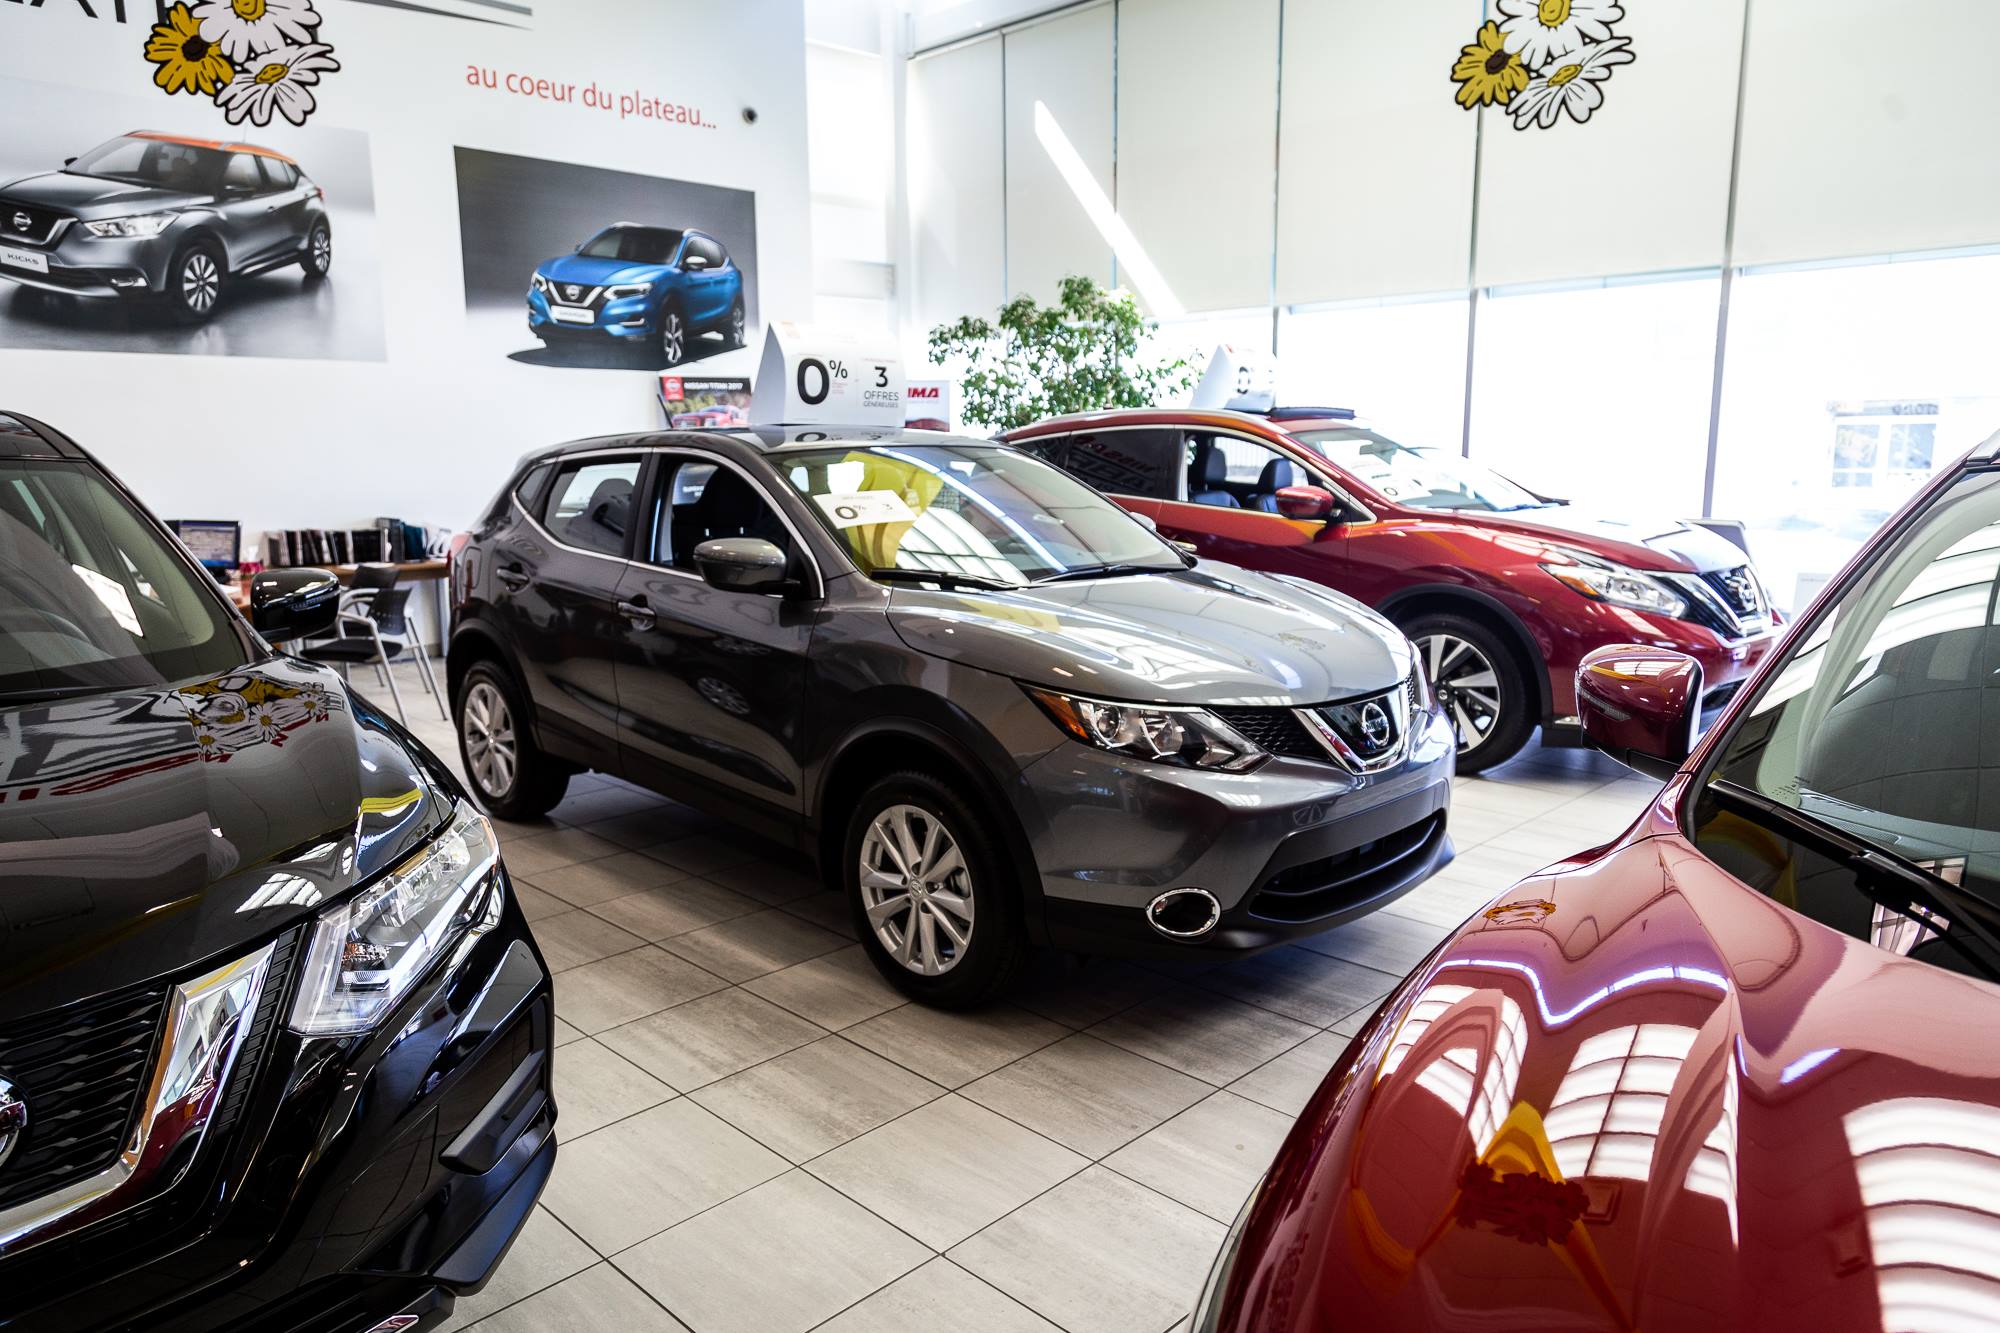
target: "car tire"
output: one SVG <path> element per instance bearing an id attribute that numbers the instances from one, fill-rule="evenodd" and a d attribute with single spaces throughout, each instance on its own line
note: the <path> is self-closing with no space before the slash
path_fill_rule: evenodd
<path id="1" fill-rule="evenodd" d="M 197 241 L 178 251 L 168 266 L 165 296 L 169 313 L 176 322 L 189 325 L 203 323 L 211 317 L 222 298 L 226 266 L 221 249 L 210 241 Z"/>
<path id="2" fill-rule="evenodd" d="M 662 307 L 657 338 L 658 351 L 664 367 L 670 368 L 686 361 L 689 334 L 688 325 L 678 306 L 670 303 Z"/>
<path id="3" fill-rule="evenodd" d="M 856 931 L 871 961 L 890 984 L 911 998 L 939 1008 L 973 1008 L 991 999 L 1011 982 L 1029 953 L 1011 866 L 987 817 L 963 799 L 953 785 L 922 769 L 889 773 L 869 786 L 851 810 L 842 844 L 842 876 Z M 904 843 L 929 856 L 929 869 L 946 863 L 944 877 L 924 882 L 925 864 L 914 868 L 926 890 L 918 902 L 901 886 L 864 881 L 864 870 L 907 882 Z"/>
<path id="4" fill-rule="evenodd" d="M 1486 622 L 1452 612 L 1424 612 L 1405 620 L 1400 626 L 1418 648 L 1418 660 L 1460 738 L 1457 771 L 1471 775 L 1507 761 L 1524 747 L 1539 721 L 1539 696 L 1511 645 Z"/>
<path id="5" fill-rule="evenodd" d="M 317 222 L 313 227 L 307 239 L 305 251 L 299 262 L 307 281 L 322 281 L 328 276 L 332 257 L 330 230 L 325 222 Z"/>
<path id="6" fill-rule="evenodd" d="M 732 306 L 724 330 L 726 341 L 731 348 L 741 348 L 747 343 L 746 309 L 740 296 Z"/>
<path id="7" fill-rule="evenodd" d="M 527 713 L 511 677 L 494 663 L 483 661 L 474 664 L 460 683 L 453 705 L 454 726 L 469 787 L 478 806 L 496 818 L 518 821 L 539 817 L 560 803 L 567 791 L 571 770 L 538 750 L 526 725 Z"/>

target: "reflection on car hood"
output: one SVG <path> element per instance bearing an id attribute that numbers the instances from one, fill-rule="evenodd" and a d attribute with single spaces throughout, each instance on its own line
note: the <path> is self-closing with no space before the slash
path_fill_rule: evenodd
<path id="1" fill-rule="evenodd" d="M 54 172 L 17 179 L 0 186 L 0 195 L 11 201 L 63 209 L 85 220 L 92 220 L 185 208 L 213 202 L 213 195 L 185 192 L 63 172 Z"/>
<path id="2" fill-rule="evenodd" d="M 349 694 L 333 671 L 278 658 L 204 682 L 15 707 L 0 719 L 0 1023 L 248 950 L 255 942 L 406 855 L 437 825 L 451 799 L 369 705 Z"/>
<path id="3" fill-rule="evenodd" d="M 888 614 L 900 637 L 918 651 L 1029 682 L 1106 699 L 1207 705 L 1316 704 L 1390 689 L 1408 676 L 1412 664 L 1407 641 L 1389 622 L 1341 595 L 1218 564 L 1206 563 L 1195 570 L 1064 582 L 1006 591 L 942 591 L 897 587 Z"/>
<path id="4" fill-rule="evenodd" d="M 1388 1333 L 1445 1328 L 1686 1331 L 1768 1328 L 1847 1330 L 2000 1327 L 2000 1203 L 1988 1183 L 2000 1168 L 2000 988 L 1829 930 L 1744 887 L 1675 836 L 1639 838 L 1598 862 L 1526 881 L 1468 924 L 1405 985 L 1350 1068 L 1323 1086 L 1272 1170 L 1273 1188 L 1287 1191 L 1251 1282 L 1263 1316 L 1242 1318 L 1240 1328 L 1358 1327 Z"/>
<path id="5" fill-rule="evenodd" d="M 1494 513 L 1468 512 L 1483 526 L 1501 528 L 1537 537 L 1642 569 L 1702 573 L 1741 566 L 1750 558 L 1727 539 L 1706 529 L 1673 520 L 1625 519 L 1571 506 L 1552 506 L 1540 509 Z"/>
<path id="6" fill-rule="evenodd" d="M 537 270 L 551 282 L 572 283 L 587 287 L 616 283 L 653 282 L 671 274 L 672 270 L 665 265 L 637 263 L 615 259 L 569 254 L 545 261 Z"/>

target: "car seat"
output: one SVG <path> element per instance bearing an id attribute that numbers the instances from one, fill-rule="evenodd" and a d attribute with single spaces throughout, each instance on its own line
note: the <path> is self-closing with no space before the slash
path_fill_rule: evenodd
<path id="1" fill-rule="evenodd" d="M 671 540 L 675 567 L 694 569 L 693 550 L 699 544 L 710 539 L 743 537 L 762 538 L 789 552 L 789 533 L 758 491 L 732 469 L 717 466 L 692 502 L 674 505 L 671 521 Z"/>
<path id="2" fill-rule="evenodd" d="M 1263 468 L 1250 507 L 1263 512 L 1277 513 L 1278 509 L 1276 492 L 1281 489 L 1302 484 L 1297 466 L 1287 458 L 1273 458 Z"/>
<path id="3" fill-rule="evenodd" d="M 599 483 L 582 513 L 569 523 L 576 540 L 592 549 L 623 551 L 633 497 L 633 483 L 626 478 L 612 477 Z"/>
<path id="4" fill-rule="evenodd" d="M 1191 477 L 1189 501 L 1198 504 L 1229 508 L 1242 508 L 1241 503 L 1233 493 L 1225 489 L 1228 464 L 1226 454 L 1212 445 L 1202 454 L 1199 481 Z"/>

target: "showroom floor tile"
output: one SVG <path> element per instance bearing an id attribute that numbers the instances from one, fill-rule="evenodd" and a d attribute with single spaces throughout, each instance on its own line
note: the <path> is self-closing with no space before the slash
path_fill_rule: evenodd
<path id="1" fill-rule="evenodd" d="M 795 857 L 609 777 L 584 774 L 549 819 L 500 827 L 506 856 L 556 976 L 560 1160 L 541 1205 L 486 1293 L 463 1302 L 449 1329 L 499 1333 L 615 1327 L 626 1333 L 780 1330 L 875 1333 L 947 1327 L 967 1333 L 1169 1333 L 1182 1325 L 1221 1237 L 1290 1123 L 1380 998 L 1456 924 L 1525 873 L 1620 832 L 1656 789 L 1589 752 L 1530 750 L 1501 770 L 1456 784 L 1452 828 L 1459 859 L 1435 880 L 1378 914 L 1251 961 L 1215 968 L 1040 957 L 1008 1003 L 971 1016 L 913 1008 L 879 978 L 854 939 L 845 908 Z M 457 767 L 451 728 L 412 706 L 413 729 Z"/>

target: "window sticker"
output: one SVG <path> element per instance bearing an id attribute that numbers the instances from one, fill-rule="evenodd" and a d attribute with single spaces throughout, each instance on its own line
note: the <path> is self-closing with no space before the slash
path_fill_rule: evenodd
<path id="1" fill-rule="evenodd" d="M 898 492 L 887 490 L 866 491 L 822 494 L 811 497 L 837 529 L 865 526 L 915 522 L 916 515 Z"/>

